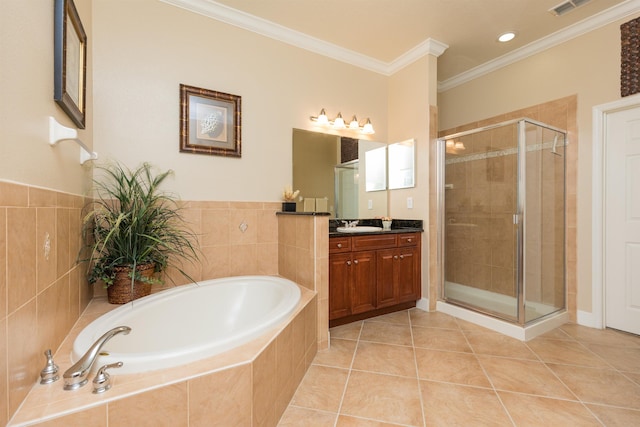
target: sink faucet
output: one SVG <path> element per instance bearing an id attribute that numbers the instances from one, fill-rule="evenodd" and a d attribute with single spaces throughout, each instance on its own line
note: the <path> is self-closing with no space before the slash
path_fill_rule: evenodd
<path id="1" fill-rule="evenodd" d="M 359 221 L 357 220 L 349 222 L 350 221 L 345 221 L 343 220 L 342 222 L 346 228 L 355 228 L 358 224 Z"/>
<path id="2" fill-rule="evenodd" d="M 131 328 L 127 326 L 119 326 L 108 331 L 97 340 L 78 361 L 63 374 L 64 382 L 64 390 L 74 390 L 83 386 L 88 382 L 88 378 L 91 368 L 97 357 L 103 345 L 113 337 L 118 334 L 122 333 L 126 335 L 131 331 Z"/>

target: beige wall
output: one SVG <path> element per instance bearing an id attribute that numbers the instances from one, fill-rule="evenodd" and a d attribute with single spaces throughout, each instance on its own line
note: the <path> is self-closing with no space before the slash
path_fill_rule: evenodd
<path id="1" fill-rule="evenodd" d="M 416 164 L 415 187 L 389 191 L 389 216 L 396 218 L 413 219 L 422 219 L 426 230 L 422 238 L 422 297 L 431 299 L 435 305 L 434 295 L 429 295 L 428 277 L 429 271 L 429 254 L 432 248 L 429 242 L 432 235 L 427 228 L 429 212 L 429 199 L 430 161 L 431 139 L 436 137 L 430 133 L 430 124 L 435 119 L 432 115 L 435 108 L 435 100 L 437 76 L 436 70 L 437 60 L 436 56 L 428 55 L 411 64 L 389 78 L 389 142 L 396 142 L 414 138 L 415 142 L 415 160 Z M 413 198 L 413 208 L 407 208 L 407 198 Z"/>
<path id="2" fill-rule="evenodd" d="M 279 200 L 283 187 L 292 182 L 291 159 L 292 128 L 318 130 L 308 117 L 325 108 L 331 118 L 340 111 L 346 116 L 370 117 L 376 129 L 372 139 L 386 141 L 387 95 L 387 78 L 205 17 L 155 0 L 94 0 L 94 88 L 96 100 L 94 137 L 96 149 L 104 159 L 116 158 L 132 166 L 145 159 L 165 169 L 172 168 L 177 172 L 172 187 L 186 200 Z M 242 159 L 179 153 L 179 83 L 242 96 Z M 344 136 L 355 135 L 345 131 Z"/>
<path id="3" fill-rule="evenodd" d="M 0 179 L 41 186 L 82 195 L 88 186 L 92 166 L 80 166 L 80 149 L 76 143 L 65 141 L 52 148 L 48 145 L 49 130 L 48 117 L 52 116 L 65 126 L 76 127 L 53 99 L 54 90 L 53 69 L 53 0 L 46 2 L 35 2 L 19 0 L 3 0 L 0 4 L 0 94 L 3 101 L 0 106 Z M 74 0 L 88 38 L 87 75 L 87 103 L 86 130 L 79 130 L 79 136 L 88 146 L 92 146 L 93 108 L 92 71 L 92 0 Z"/>
<path id="4" fill-rule="evenodd" d="M 615 100 L 620 98 L 619 80 L 620 72 L 620 24 L 635 18 L 638 14 L 611 24 L 484 76 L 439 94 L 438 102 L 440 118 L 440 129 L 450 129 L 460 125 L 484 119 L 577 93 L 578 147 L 577 186 L 577 284 L 577 310 L 591 313 L 591 226 L 592 106 Z"/>

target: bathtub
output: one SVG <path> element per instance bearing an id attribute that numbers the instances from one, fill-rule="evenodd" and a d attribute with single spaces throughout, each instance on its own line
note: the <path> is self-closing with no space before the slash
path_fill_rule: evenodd
<path id="1" fill-rule="evenodd" d="M 77 361 L 97 339 L 107 331 L 118 326 L 129 326 L 132 330 L 128 335 L 118 334 L 104 345 L 94 365 L 94 369 L 106 364 L 123 362 L 123 366 L 112 373 L 130 374 L 175 367 L 206 358 L 224 352 L 258 337 L 285 320 L 295 310 L 301 295 L 298 285 L 286 279 L 272 276 L 240 276 L 206 281 L 177 287 L 142 298 L 114 309 L 87 325 L 78 335 L 74 342 L 71 358 L 73 362 Z"/>

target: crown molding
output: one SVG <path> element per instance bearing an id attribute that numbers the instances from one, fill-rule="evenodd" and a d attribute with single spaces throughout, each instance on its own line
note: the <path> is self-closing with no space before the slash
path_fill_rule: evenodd
<path id="1" fill-rule="evenodd" d="M 211 0 L 159 0 L 165 3 L 256 33 L 324 56 L 384 75 L 390 75 L 423 56 L 429 54 L 439 56 L 449 47 L 445 44 L 433 39 L 428 39 L 413 48 L 390 63 L 384 62 L 297 31 L 235 9 Z"/>
<path id="2" fill-rule="evenodd" d="M 425 55 L 440 56 L 449 46 L 430 38 L 414 47 L 391 62 L 384 62 L 269 21 L 232 8 L 212 0 L 158 0 L 163 2 L 282 42 L 371 71 L 388 76 L 393 74 Z M 632 14 L 640 12 L 640 0 L 627 0 L 600 13 L 509 53 L 438 83 L 438 92 L 445 91 L 560 44 Z"/>
<path id="3" fill-rule="evenodd" d="M 509 65 L 582 35 L 635 13 L 640 12 L 640 0 L 628 0 L 623 2 L 564 29 L 556 32 L 504 55 L 459 74 L 438 84 L 438 92 L 443 92 Z"/>

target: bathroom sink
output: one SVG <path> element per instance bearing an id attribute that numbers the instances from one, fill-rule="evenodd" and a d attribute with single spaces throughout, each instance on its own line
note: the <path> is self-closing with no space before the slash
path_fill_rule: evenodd
<path id="1" fill-rule="evenodd" d="M 370 232 L 374 232 L 381 231 L 383 227 L 367 226 L 358 226 L 354 227 L 337 227 L 336 231 L 340 232 L 347 233 Z"/>

